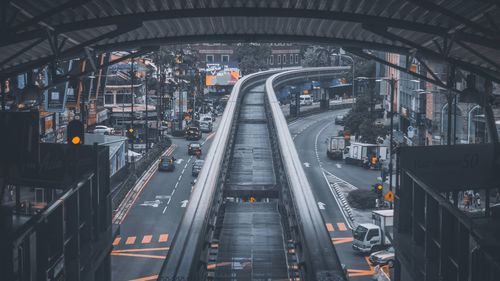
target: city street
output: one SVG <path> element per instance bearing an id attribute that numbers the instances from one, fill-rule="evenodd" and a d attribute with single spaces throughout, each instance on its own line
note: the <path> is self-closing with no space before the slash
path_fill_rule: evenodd
<path id="1" fill-rule="evenodd" d="M 334 135 L 343 127 L 334 125 L 333 121 L 336 115 L 343 114 L 348 110 L 340 110 L 327 112 L 303 118 L 291 123 L 289 128 L 310 184 L 312 187 L 325 223 L 342 263 L 346 266 L 350 277 L 354 280 L 370 280 L 374 269 L 367 263 L 367 257 L 357 253 L 351 247 L 352 236 L 350 223 L 347 219 L 345 214 L 339 207 L 330 177 L 335 176 L 337 180 L 345 183 L 354 188 L 365 189 L 370 192 L 371 184 L 376 183 L 378 172 L 351 165 L 345 165 L 343 161 L 335 161 L 327 158 L 325 141 L 327 137 Z"/>
<path id="2" fill-rule="evenodd" d="M 135 280 L 155 280 L 161 268 L 182 217 L 190 196 L 192 183 L 195 178 L 191 174 L 192 164 L 196 158 L 187 154 L 187 145 L 191 142 L 181 138 L 172 138 L 174 148 L 170 154 L 176 158 L 176 166 L 174 172 L 165 172 L 157 171 L 149 178 L 134 203 L 125 215 L 120 226 L 120 235 L 113 241 L 112 262 L 112 280 L 116 281 Z M 213 133 L 203 133 L 203 138 L 199 141 L 202 145 L 202 160 L 207 153 L 216 130 L 218 124 L 215 122 Z"/>

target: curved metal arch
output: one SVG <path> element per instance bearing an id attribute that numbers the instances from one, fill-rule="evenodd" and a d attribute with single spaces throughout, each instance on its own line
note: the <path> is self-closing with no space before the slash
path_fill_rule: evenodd
<path id="1" fill-rule="evenodd" d="M 254 17 L 259 18 L 266 17 L 319 19 L 337 21 L 342 21 L 366 24 L 374 24 L 406 30 L 414 31 L 444 37 L 449 36 L 450 29 L 442 26 L 420 23 L 411 21 L 378 16 L 356 13 L 340 11 L 331 11 L 307 9 L 283 8 L 196 8 L 192 9 L 183 9 L 164 11 L 157 11 L 118 15 L 72 22 L 53 26 L 56 33 L 61 33 L 72 32 L 85 29 L 114 25 L 122 25 L 132 21 L 140 22 L 160 20 L 190 18 L 215 17 Z M 22 41 L 35 38 L 42 36 L 41 28 L 19 33 L 13 33 L 8 35 L 9 39 L 1 43 L 0 46 L 12 44 Z M 485 41 L 489 38 L 470 33 L 461 33 L 459 36 L 465 41 L 472 42 Z M 494 40 L 492 43 L 499 43 Z"/>

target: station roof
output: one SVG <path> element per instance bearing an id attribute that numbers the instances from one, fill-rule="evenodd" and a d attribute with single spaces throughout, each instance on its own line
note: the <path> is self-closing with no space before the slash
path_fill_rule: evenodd
<path id="1" fill-rule="evenodd" d="M 196 42 L 298 42 L 335 44 L 360 50 L 382 50 L 447 61 L 500 82 L 500 8 L 497 0 L 260 0 L 170 0 L 166 1 L 150 0 L 7 0 L 0 3 L 2 32 L 0 40 L 0 76 L 6 77 L 51 62 L 54 58 L 65 59 L 91 52 L 134 49 L 169 44 Z"/>

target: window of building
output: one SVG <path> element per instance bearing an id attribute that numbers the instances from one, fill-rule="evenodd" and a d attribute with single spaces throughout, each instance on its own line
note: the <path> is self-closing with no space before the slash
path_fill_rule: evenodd
<path id="1" fill-rule="evenodd" d="M 299 64 L 299 55 L 297 54 L 295 54 L 295 63 L 298 64 Z"/>
<path id="2" fill-rule="evenodd" d="M 105 104 L 114 104 L 114 96 L 111 94 L 106 94 L 105 97 Z"/>
<path id="3" fill-rule="evenodd" d="M 283 64 L 284 64 L 288 63 L 286 61 L 287 58 L 285 54 L 283 54 L 283 60 L 282 58 Z"/>
<path id="4" fill-rule="evenodd" d="M 229 55 L 221 55 L 221 60 L 224 64 L 225 63 L 229 62 Z"/>
<path id="5" fill-rule="evenodd" d="M 272 65 L 274 64 L 274 55 L 270 55 L 269 60 L 269 64 Z"/>
<path id="6" fill-rule="evenodd" d="M 281 55 L 278 54 L 277 57 L 277 63 L 278 65 L 281 64 Z"/>
<path id="7" fill-rule="evenodd" d="M 209 63 L 213 63 L 214 61 L 214 55 L 206 55 L 206 62 Z"/>
<path id="8" fill-rule="evenodd" d="M 294 60 L 294 58 L 293 54 L 290 54 L 289 58 L 290 62 L 290 64 L 293 64 Z"/>

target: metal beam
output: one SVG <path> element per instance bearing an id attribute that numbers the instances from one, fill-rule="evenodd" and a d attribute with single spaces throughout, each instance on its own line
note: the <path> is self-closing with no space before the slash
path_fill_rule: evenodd
<path id="1" fill-rule="evenodd" d="M 484 34 L 484 35 L 498 38 L 498 34 L 493 30 L 486 28 L 483 26 L 451 11 L 440 5 L 427 0 L 406 0 L 414 4 L 430 11 L 436 11 L 453 20 L 459 23 L 459 24 L 463 24 L 469 28 L 475 30 Z"/>
<path id="2" fill-rule="evenodd" d="M 139 25 L 131 25 L 125 28 L 121 27 L 106 33 L 82 43 L 63 52 L 59 53 L 59 59 L 65 59 L 75 57 L 84 53 L 84 48 L 96 43 L 106 38 L 112 38 L 118 36 L 122 34 L 130 31 L 139 27 Z M 4 72 L 0 72 L 0 77 L 4 77 L 6 78 L 14 76 L 27 70 L 47 64 L 55 60 L 57 56 L 53 55 L 49 55 L 51 56 L 44 57 L 40 59 L 23 64 L 17 66 L 8 71 Z"/>
<path id="3" fill-rule="evenodd" d="M 39 22 L 47 19 L 48 18 L 52 17 L 65 10 L 80 6 L 89 2 L 93 0 L 70 0 L 68 1 L 44 12 L 16 26 L 12 27 L 11 31 L 15 33 L 27 27 L 38 24 Z"/>
<path id="4" fill-rule="evenodd" d="M 77 21 L 53 26 L 58 33 L 70 32 L 85 29 L 126 23 L 132 18 L 138 20 L 147 21 L 203 17 L 284 17 L 301 18 L 320 19 L 338 21 L 344 21 L 357 23 L 378 24 L 401 29 L 414 31 L 442 36 L 446 36 L 450 30 L 443 27 L 403 20 L 377 16 L 335 11 L 326 11 L 307 9 L 282 8 L 199 8 L 197 9 L 189 9 L 147 12 L 121 15 Z M 0 45 L 7 45 L 39 36 L 39 29 L 35 30 L 11 34 L 9 40 Z"/>
<path id="5" fill-rule="evenodd" d="M 3 65 L 15 58 L 21 55 L 29 50 L 35 46 L 39 44 L 45 40 L 44 38 L 41 38 L 37 40 L 25 47 L 20 49 L 19 51 L 8 57 L 2 61 L 1 60 L 0 65 Z"/>
<path id="6" fill-rule="evenodd" d="M 417 49 L 419 53 L 426 57 L 433 58 L 438 60 L 442 60 L 460 67 L 468 71 L 472 72 L 496 82 L 500 83 L 500 72 L 495 72 L 489 68 L 488 70 L 494 73 L 494 75 L 490 73 L 486 72 L 486 69 L 481 69 L 477 66 L 455 58 L 451 57 L 443 57 L 443 55 L 432 50 L 419 45 L 419 44 L 414 42 L 395 34 L 388 32 L 386 28 L 382 26 L 378 26 L 374 25 L 371 26 L 363 25 L 363 28 L 374 33 L 378 35 L 394 41 L 398 41 L 410 47 Z"/>

